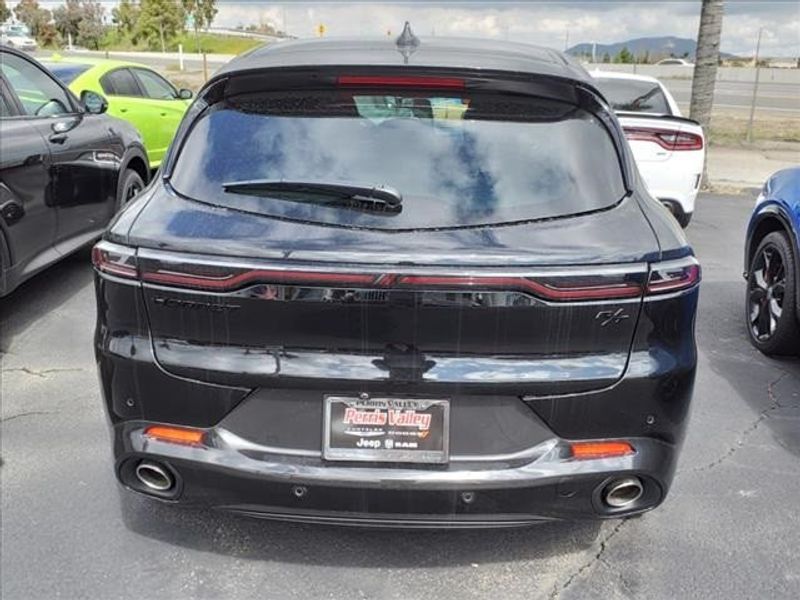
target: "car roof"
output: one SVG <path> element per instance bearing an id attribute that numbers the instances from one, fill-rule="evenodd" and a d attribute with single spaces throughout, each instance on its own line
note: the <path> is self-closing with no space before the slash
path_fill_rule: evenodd
<path id="1" fill-rule="evenodd" d="M 495 70 L 560 77 L 583 82 L 593 87 L 592 81 L 585 69 L 571 58 L 556 50 L 526 44 L 485 39 L 434 37 L 419 39 L 419 45 L 403 54 L 393 38 L 329 38 L 292 41 L 258 47 L 230 61 L 217 72 L 217 76 L 227 75 L 241 71 L 287 67 L 336 66 L 400 66 L 487 70 Z"/>
<path id="2" fill-rule="evenodd" d="M 611 71 L 602 71 L 597 69 L 590 72 L 591 76 L 596 79 L 604 78 L 607 79 L 620 79 L 640 81 L 652 83 L 660 83 L 658 79 L 651 76 Z"/>

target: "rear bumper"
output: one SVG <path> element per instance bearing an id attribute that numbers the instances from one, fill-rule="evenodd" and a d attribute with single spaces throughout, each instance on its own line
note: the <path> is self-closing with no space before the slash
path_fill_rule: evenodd
<path id="1" fill-rule="evenodd" d="M 156 496 L 165 501 L 216 508 L 257 517 L 294 521 L 392 527 L 474 527 L 517 526 L 552 520 L 619 517 L 651 510 L 663 501 L 673 475 L 677 453 L 675 446 L 649 438 L 631 439 L 637 454 L 615 459 L 575 460 L 565 455 L 566 445 L 556 437 L 540 444 L 520 459 L 506 459 L 487 464 L 460 459 L 440 467 L 383 466 L 328 463 L 313 455 L 294 456 L 239 443 L 236 437 L 223 429 L 208 429 L 203 446 L 186 446 L 154 440 L 144 435 L 145 422 L 128 422 L 114 427 L 117 455 L 117 475 L 123 485 L 134 491 L 148 493 L 134 475 L 136 464 L 151 460 L 168 469 L 176 479 L 172 491 Z M 640 499 L 624 509 L 613 509 L 603 502 L 603 492 L 613 480 L 632 475 L 639 478 L 645 490 Z"/>
<path id="2" fill-rule="evenodd" d="M 655 198 L 661 201 L 668 201 L 677 205 L 684 214 L 690 214 L 694 212 L 696 199 L 698 194 L 702 172 L 702 164 L 692 167 L 688 165 L 671 165 L 667 166 L 663 163 L 655 162 L 651 163 L 639 163 L 638 167 L 650 194 Z"/>
<path id="3" fill-rule="evenodd" d="M 645 511 L 660 504 L 668 492 L 686 426 L 697 360 L 693 332 L 698 290 L 644 301 L 625 370 L 618 381 L 597 390 L 538 396 L 526 382 L 499 384 L 486 377 L 480 382 L 440 383 L 386 379 L 355 382 L 274 376 L 248 387 L 170 375 L 155 358 L 152 340 L 139 316 L 145 310 L 125 310 L 124 300 L 139 297 L 134 285 L 100 285 L 96 349 L 102 389 L 113 430 L 117 477 L 129 489 L 145 492 L 133 475 L 140 460 L 156 461 L 171 473 L 175 482 L 168 493 L 155 495 L 165 501 L 200 505 L 263 517 L 314 522 L 423 527 L 465 527 L 519 525 L 545 520 L 618 517 Z M 357 395 L 361 393 L 451 398 L 450 461 L 441 466 L 329 462 L 321 459 L 323 394 Z M 566 451 L 567 441 L 623 439 L 635 446 L 636 454 L 613 459 L 573 460 Z M 600 497 L 609 480 L 632 475 L 643 481 L 644 495 L 623 510 L 609 509 Z M 150 423 L 201 428 L 206 432 L 201 446 L 184 446 L 152 439 L 143 433 Z"/>

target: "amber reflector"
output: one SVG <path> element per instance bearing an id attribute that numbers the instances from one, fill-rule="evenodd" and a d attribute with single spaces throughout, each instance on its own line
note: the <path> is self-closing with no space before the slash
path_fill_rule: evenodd
<path id="1" fill-rule="evenodd" d="M 204 436 L 204 431 L 194 429 L 163 426 L 152 426 L 145 429 L 145 436 L 162 441 L 181 444 L 196 445 L 201 444 Z"/>
<path id="2" fill-rule="evenodd" d="M 616 457 L 631 455 L 635 453 L 633 446 L 627 442 L 621 441 L 606 441 L 602 442 L 578 442 L 570 444 L 573 457 L 577 459 L 590 459 Z"/>

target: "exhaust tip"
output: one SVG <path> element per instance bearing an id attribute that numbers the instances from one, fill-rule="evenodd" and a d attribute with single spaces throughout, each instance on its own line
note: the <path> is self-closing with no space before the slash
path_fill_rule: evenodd
<path id="1" fill-rule="evenodd" d="M 143 461 L 136 466 L 135 473 L 137 479 L 141 483 L 148 489 L 159 492 L 165 492 L 173 488 L 175 482 L 171 473 L 165 468 L 153 462 Z"/>
<path id="2" fill-rule="evenodd" d="M 610 507 L 617 509 L 630 507 L 634 503 L 642 497 L 644 489 L 641 480 L 637 477 L 626 477 L 611 482 L 605 489 L 603 495 L 603 501 Z"/>

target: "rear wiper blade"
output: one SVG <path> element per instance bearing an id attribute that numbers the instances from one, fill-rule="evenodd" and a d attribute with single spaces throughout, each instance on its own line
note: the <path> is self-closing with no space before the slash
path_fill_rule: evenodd
<path id="1" fill-rule="evenodd" d="M 396 189 L 381 185 L 372 186 L 341 182 L 274 180 L 251 180 L 225 183 L 221 186 L 225 192 L 261 196 L 283 200 L 321 204 L 327 206 L 394 212 L 401 211 L 402 195 Z"/>

